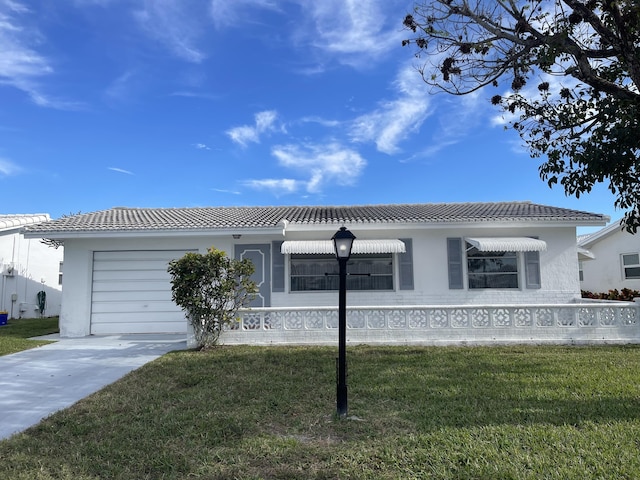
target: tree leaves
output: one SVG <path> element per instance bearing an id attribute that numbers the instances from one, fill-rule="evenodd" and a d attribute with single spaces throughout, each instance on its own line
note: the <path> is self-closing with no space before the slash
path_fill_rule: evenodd
<path id="1" fill-rule="evenodd" d="M 216 345 L 224 327 L 235 321 L 238 310 L 249 303 L 256 291 L 256 284 L 250 278 L 255 268 L 249 259 L 237 260 L 228 258 L 224 252 L 211 247 L 206 254 L 188 252 L 183 257 L 169 263 L 168 271 L 171 276 L 172 300 L 185 311 L 188 319 L 194 329 L 196 341 L 201 348 L 207 348 Z"/>
<path id="2" fill-rule="evenodd" d="M 424 81 L 435 88 L 456 95 L 464 95 L 482 88 L 510 85 L 512 93 L 491 95 L 491 102 L 513 117 L 510 125 L 528 145 L 532 158 L 547 156 L 539 169 L 541 178 L 550 185 L 561 184 L 567 195 L 579 196 L 590 191 L 596 183 L 605 183 L 616 196 L 615 206 L 626 211 L 625 220 L 628 231 L 635 232 L 640 223 L 640 190 L 638 180 L 640 164 L 640 7 L 635 1 L 581 0 L 537 0 L 505 1 L 433 0 L 416 3 L 413 13 L 404 18 L 403 25 L 415 35 L 402 42 L 403 46 L 414 46 L 416 57 L 427 59 L 419 69 Z M 528 88 L 529 80 L 535 80 L 537 88 Z"/>

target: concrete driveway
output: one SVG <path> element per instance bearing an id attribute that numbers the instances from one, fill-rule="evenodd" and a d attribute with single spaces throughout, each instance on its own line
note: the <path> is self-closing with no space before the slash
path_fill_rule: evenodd
<path id="1" fill-rule="evenodd" d="M 0 356 L 0 441 L 33 425 L 54 412 L 69 406 L 147 363 L 172 350 L 186 349 L 186 335 L 126 335 L 94 336 L 61 340 L 57 334 L 38 338 L 57 341 L 55 343 L 10 355 Z"/>

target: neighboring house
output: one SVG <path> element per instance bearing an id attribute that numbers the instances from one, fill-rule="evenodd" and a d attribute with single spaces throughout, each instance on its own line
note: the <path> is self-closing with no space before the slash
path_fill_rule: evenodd
<path id="1" fill-rule="evenodd" d="M 186 319 L 171 299 L 168 262 L 190 251 L 205 252 L 211 245 L 237 258 L 249 258 L 254 262 L 260 291 L 253 307 L 324 308 L 337 305 L 337 266 L 330 239 L 344 225 L 357 237 L 348 270 L 353 275 L 348 278 L 348 307 L 447 305 L 567 304 L 580 298 L 576 242 L 576 226 L 605 226 L 608 216 L 524 202 L 502 202 L 324 207 L 316 206 L 185 208 L 164 209 L 120 208 L 72 216 L 27 227 L 26 236 L 55 239 L 65 242 L 65 280 L 60 327 L 62 336 L 81 336 L 94 334 L 165 332 L 186 332 Z M 263 317 L 262 329 L 274 328 Z"/>
<path id="2" fill-rule="evenodd" d="M 7 311 L 10 318 L 31 318 L 41 316 L 55 316 L 60 314 L 62 291 L 62 273 L 63 247 L 53 248 L 46 245 L 36 238 L 25 238 L 22 229 L 27 226 L 51 220 L 48 214 L 25 214 L 7 215 L 1 214 L 0 219 L 0 311 Z"/>
<path id="3" fill-rule="evenodd" d="M 618 220 L 593 234 L 582 236 L 578 239 L 581 289 L 596 293 L 607 292 L 614 289 L 621 290 L 625 288 L 633 290 L 640 290 L 640 233 L 632 234 L 626 231 Z"/>

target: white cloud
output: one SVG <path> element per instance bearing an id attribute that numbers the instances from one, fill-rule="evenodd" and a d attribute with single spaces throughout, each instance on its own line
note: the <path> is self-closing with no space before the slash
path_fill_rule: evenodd
<path id="1" fill-rule="evenodd" d="M 19 13 L 23 13 L 30 12 L 30 9 L 23 4 L 17 1 L 13 0 L 2 0 L 2 2 L 0 2 L 0 7 L 4 6 L 8 9 L 14 12 Z"/>
<path id="2" fill-rule="evenodd" d="M 222 189 L 214 188 L 210 190 L 221 193 L 224 193 L 236 195 L 240 195 L 241 193 L 242 192 L 231 190 Z"/>
<path id="3" fill-rule="evenodd" d="M 296 145 L 287 145 L 277 146 L 272 149 L 272 154 L 277 158 L 280 165 L 307 174 L 308 178 L 304 184 L 307 191 L 311 193 L 318 193 L 326 183 L 335 183 L 339 185 L 351 185 L 358 179 L 367 163 L 358 152 L 334 142 L 329 144 L 306 145 L 302 146 Z"/>
<path id="4" fill-rule="evenodd" d="M 255 127 L 247 126 L 242 126 L 238 127 L 234 127 L 226 132 L 231 139 L 233 141 L 245 147 L 249 142 L 258 143 L 259 141 L 259 135 Z"/>
<path id="5" fill-rule="evenodd" d="M 376 110 L 356 118 L 352 123 L 350 130 L 351 138 L 357 142 L 374 142 L 379 151 L 390 154 L 397 153 L 399 149 L 398 144 L 417 131 L 430 113 L 430 102 L 426 91 L 415 70 L 409 66 L 400 71 L 394 83 L 398 97 L 394 100 L 381 102 Z"/>
<path id="6" fill-rule="evenodd" d="M 325 127 L 337 127 L 341 125 L 341 121 L 324 119 L 320 117 L 316 116 L 308 116 L 300 119 L 299 122 L 302 123 L 315 123 Z"/>
<path id="7" fill-rule="evenodd" d="M 302 191 L 309 193 L 319 193 L 328 184 L 333 183 L 344 186 L 354 184 L 366 166 L 366 162 L 359 153 L 335 142 L 329 144 L 315 145 L 283 145 L 274 147 L 271 152 L 278 160 L 280 166 L 294 171 L 303 178 L 296 179 L 289 178 L 273 179 L 275 178 L 245 180 L 244 185 L 251 188 L 270 191 L 277 196 Z"/>
<path id="8" fill-rule="evenodd" d="M 101 7 L 105 7 L 119 0 L 74 0 L 74 4 L 79 7 L 92 6 L 96 5 Z"/>
<path id="9" fill-rule="evenodd" d="M 194 148 L 201 150 L 210 150 L 212 149 L 205 144 L 201 143 L 195 143 L 197 144 L 193 144 Z"/>
<path id="10" fill-rule="evenodd" d="M 270 133 L 276 131 L 285 131 L 284 126 L 277 126 L 276 123 L 278 115 L 276 111 L 270 110 L 272 111 L 264 111 L 255 114 L 255 125 L 246 125 L 232 128 L 226 131 L 226 133 L 232 141 L 245 147 L 250 143 L 259 143 L 261 135 Z"/>
<path id="11" fill-rule="evenodd" d="M 394 15 L 396 11 L 388 0 L 381 1 L 377 0 L 299 0 L 302 12 L 308 12 L 310 24 L 314 27 L 309 29 L 307 24 L 300 22 L 301 27 L 296 33 L 296 39 L 303 45 L 309 44 L 325 52 L 336 56 L 340 62 L 358 67 L 364 67 L 377 60 L 385 53 L 400 45 L 402 37 L 407 35 L 399 27 L 399 21 Z M 402 10 L 399 10 L 398 18 L 402 17 Z M 396 2 L 400 8 L 405 5 Z"/>
<path id="12" fill-rule="evenodd" d="M 433 112 L 436 112 L 437 120 L 431 133 L 428 138 L 428 143 L 425 148 L 414 152 L 409 161 L 421 158 L 433 157 L 445 150 L 463 141 L 472 132 L 487 121 L 487 113 L 491 107 L 488 101 L 480 91 L 462 96 L 450 96 L 438 97 L 440 101 L 433 105 Z"/>
<path id="13" fill-rule="evenodd" d="M 264 111 L 256 114 L 255 117 L 256 125 L 256 129 L 260 132 L 264 132 L 269 131 L 274 129 L 274 124 L 277 118 L 277 112 L 273 111 Z"/>
<path id="14" fill-rule="evenodd" d="M 129 95 L 131 88 L 131 82 L 133 81 L 135 74 L 131 71 L 127 71 L 115 79 L 106 89 L 105 94 L 111 99 L 121 101 L 126 99 Z"/>
<path id="15" fill-rule="evenodd" d="M 283 194 L 288 194 L 296 192 L 303 183 L 297 180 L 291 179 L 261 179 L 259 180 L 248 180 L 243 182 L 245 186 L 259 190 L 267 190 L 273 193 L 274 195 L 279 196 Z"/>
<path id="16" fill-rule="evenodd" d="M 403 8 L 407 8 L 406 2 L 398 0 L 291 0 L 287 1 L 267 0 L 211 0 L 211 15 L 216 27 L 230 27 L 245 28 L 246 24 L 258 22 L 258 10 L 282 11 L 287 5 L 295 9 L 296 20 L 295 28 L 289 33 L 293 44 L 307 53 L 328 55 L 341 63 L 359 67 L 366 67 L 380 60 L 383 54 L 400 46 L 402 38 L 407 35 L 400 27 Z M 302 69 L 308 74 L 324 71 L 323 61 L 318 60 L 318 64 L 314 67 Z"/>
<path id="17" fill-rule="evenodd" d="M 252 12 L 254 12 L 259 9 L 275 10 L 279 10 L 278 4 L 278 0 L 211 0 L 210 5 L 210 15 L 215 25 L 220 28 L 237 25 L 239 22 L 248 20 Z"/>
<path id="18" fill-rule="evenodd" d="M 134 173 L 130 171 L 123 169 L 115 167 L 108 167 L 108 170 L 115 171 L 113 172 L 121 173 L 129 175 L 134 175 Z"/>
<path id="19" fill-rule="evenodd" d="M 21 169 L 17 165 L 10 161 L 6 159 L 0 158 L 0 176 L 10 176 L 19 173 Z"/>
<path id="20" fill-rule="evenodd" d="M 211 93 L 191 91 L 181 90 L 183 91 L 175 91 L 168 95 L 172 96 L 190 98 L 202 99 L 207 100 L 218 100 L 221 98 L 220 95 L 211 94 Z"/>
<path id="21" fill-rule="evenodd" d="M 0 4 L 0 84 L 8 85 L 23 91 L 38 105 L 48 107 L 61 107 L 65 104 L 59 104 L 42 93 L 36 79 L 53 73 L 53 68 L 47 58 L 32 48 L 32 44 L 36 44 L 41 37 L 40 32 L 21 23 L 22 15 L 27 15 L 32 12 L 20 2 L 9 0 L 2 0 Z"/>
<path id="22" fill-rule="evenodd" d="M 191 0 L 143 0 L 142 8 L 134 12 L 135 18 L 146 33 L 152 38 L 163 44 L 176 56 L 189 62 L 198 63 L 204 61 L 205 55 L 196 45 L 201 33 L 203 12 L 199 12 L 194 6 L 198 6 L 202 2 L 195 2 Z"/>
<path id="23" fill-rule="evenodd" d="M 523 97 L 531 100 L 537 98 L 541 99 L 541 93 L 538 88 L 538 85 L 543 82 L 548 82 L 552 101 L 559 99 L 559 93 L 562 88 L 568 88 L 572 90 L 576 89 L 580 83 L 580 81 L 571 76 L 560 77 L 542 72 L 538 72 L 536 77 L 532 76 L 527 83 L 518 93 Z M 504 126 L 518 120 L 519 114 L 517 113 L 513 114 L 509 112 L 501 112 L 490 119 L 493 126 Z M 508 90 L 501 95 L 506 99 L 514 94 L 513 90 Z"/>
<path id="24" fill-rule="evenodd" d="M 29 15 L 34 13 L 22 3 L 14 0 L 0 0 L 0 86 L 9 86 L 20 90 L 26 94 L 34 104 L 42 107 L 66 110 L 77 110 L 83 108 L 83 104 L 58 99 L 45 94 L 41 83 L 41 79 L 54 73 L 54 70 L 49 59 L 34 48 L 46 42 L 37 28 L 29 26 Z"/>
<path id="25" fill-rule="evenodd" d="M 518 139 L 519 140 L 510 140 L 505 143 L 509 146 L 510 151 L 518 155 L 529 155 L 529 151 L 527 146 L 524 143 L 524 142 Z"/>

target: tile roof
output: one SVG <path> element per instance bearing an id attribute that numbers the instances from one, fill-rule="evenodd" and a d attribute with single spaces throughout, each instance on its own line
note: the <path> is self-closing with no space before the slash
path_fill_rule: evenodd
<path id="1" fill-rule="evenodd" d="M 50 218 L 48 214 L 0 214 L 0 232 L 3 231 L 13 230 L 24 226 L 48 221 Z"/>
<path id="2" fill-rule="evenodd" d="M 117 208 L 66 217 L 32 226 L 25 227 L 27 232 L 33 234 L 64 234 L 100 232 L 199 230 L 258 228 L 279 227 L 284 219 L 291 225 L 302 225 L 383 224 L 456 223 L 500 221 L 514 222 L 531 221 L 570 222 L 577 224 L 604 224 L 609 218 L 604 215 L 525 202 L 495 202 L 491 203 L 396 204 L 382 205 L 342 206 L 286 206 L 167 208 Z"/>
<path id="3" fill-rule="evenodd" d="M 601 240 L 619 232 L 623 235 L 632 235 L 627 232 L 623 223 L 622 224 L 622 219 L 613 222 L 607 226 L 595 232 L 577 237 L 578 245 L 581 247 L 591 247 L 595 243 Z"/>

